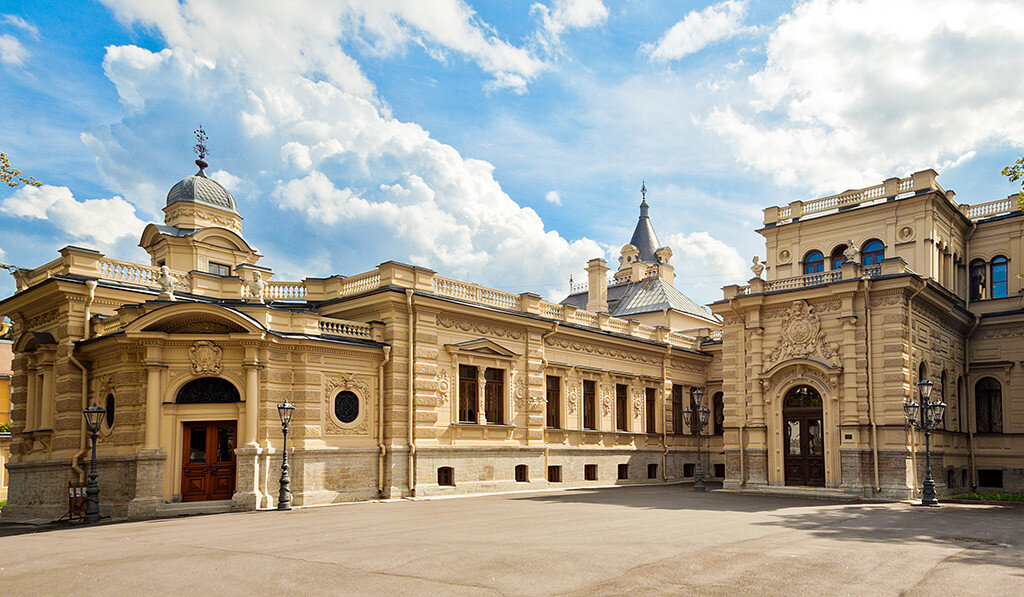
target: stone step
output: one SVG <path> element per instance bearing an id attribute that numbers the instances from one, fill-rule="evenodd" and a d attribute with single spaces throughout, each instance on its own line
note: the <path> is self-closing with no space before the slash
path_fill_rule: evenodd
<path id="1" fill-rule="evenodd" d="M 739 493 L 785 496 L 790 497 L 800 497 L 846 501 L 858 501 L 876 499 L 864 496 L 860 491 L 836 488 L 793 486 L 760 486 L 737 489 L 730 489 L 724 490 Z"/>
<path id="2" fill-rule="evenodd" d="M 232 504 L 231 500 L 215 500 L 213 501 L 183 502 L 164 503 L 157 508 L 156 517 L 170 517 L 225 513 L 231 511 Z"/>

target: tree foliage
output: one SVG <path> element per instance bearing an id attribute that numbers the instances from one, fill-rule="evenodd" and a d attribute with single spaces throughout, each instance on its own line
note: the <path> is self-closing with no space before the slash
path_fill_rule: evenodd
<path id="1" fill-rule="evenodd" d="M 1005 167 L 1002 171 L 1003 175 L 1008 177 L 1011 182 L 1016 182 L 1020 179 L 1022 191 L 1019 194 L 1018 203 L 1022 210 L 1024 207 L 1024 155 L 1013 164 L 1013 165 Z"/>
<path id="2" fill-rule="evenodd" d="M 0 179 L 9 187 L 18 187 L 22 185 L 27 185 L 39 187 L 43 184 L 31 177 L 27 178 L 23 176 L 21 171 L 13 168 L 10 164 L 8 157 L 5 153 L 0 152 Z"/>

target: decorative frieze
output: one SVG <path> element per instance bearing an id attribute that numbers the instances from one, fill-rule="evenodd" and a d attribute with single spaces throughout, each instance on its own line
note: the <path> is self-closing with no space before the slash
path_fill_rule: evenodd
<path id="1" fill-rule="evenodd" d="M 451 316 L 445 313 L 441 313 L 436 317 L 437 324 L 442 327 L 448 329 L 456 329 L 464 332 L 477 333 L 487 337 L 499 337 L 513 339 L 522 339 L 526 336 L 523 330 L 515 328 L 493 324 L 486 322 L 464 318 L 459 318 Z"/>
<path id="2" fill-rule="evenodd" d="M 792 303 L 784 316 L 778 341 L 774 349 L 765 357 L 764 370 L 768 370 L 780 363 L 791 359 L 802 358 L 821 362 L 831 367 L 839 367 L 841 362 L 839 356 L 839 343 L 826 343 L 825 334 L 821 327 L 821 322 L 813 307 L 803 300 L 797 300 Z"/>

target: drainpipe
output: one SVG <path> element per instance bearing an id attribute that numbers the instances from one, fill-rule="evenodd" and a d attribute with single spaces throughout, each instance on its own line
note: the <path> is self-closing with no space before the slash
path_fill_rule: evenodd
<path id="1" fill-rule="evenodd" d="M 923 281 L 921 287 L 912 294 L 908 301 L 907 325 L 908 335 L 908 356 L 910 357 L 911 369 L 911 373 L 913 376 L 913 355 L 914 353 L 913 336 L 912 304 L 914 299 L 926 288 L 927 284 Z M 912 476 L 914 491 L 916 494 L 918 485 L 917 481 L 916 436 L 912 427 L 907 427 L 911 440 Z M 913 397 L 913 387 L 911 387 L 911 400 Z"/>
<path id="2" fill-rule="evenodd" d="M 865 304 L 866 348 L 867 364 L 867 387 L 870 427 L 871 425 L 871 442 L 873 467 L 874 489 L 875 493 L 880 493 L 878 444 L 877 435 L 877 421 L 874 400 L 872 366 L 872 347 L 870 295 L 870 277 L 864 277 Z"/>
<path id="3" fill-rule="evenodd" d="M 87 442 L 87 431 L 83 415 L 80 425 L 80 451 L 73 456 L 71 466 L 73 470 L 77 475 L 79 482 L 85 482 L 85 470 L 78 464 L 88 451 Z M 86 281 L 87 295 L 84 310 L 83 340 L 89 338 L 90 333 L 91 305 L 94 300 L 97 283 L 96 279 Z M 69 361 L 81 371 L 81 381 L 82 411 L 88 407 L 88 370 L 75 358 L 72 350 L 69 354 Z"/>
<path id="4" fill-rule="evenodd" d="M 408 487 L 411 497 L 415 495 L 415 457 L 414 422 L 414 372 L 415 342 L 414 327 L 415 317 L 413 305 L 414 289 L 406 289 L 408 324 L 408 341 L 409 347 L 407 381 L 408 385 L 408 433 L 407 437 L 408 449 Z"/>
<path id="5" fill-rule="evenodd" d="M 384 383 L 384 368 L 390 360 L 391 346 L 383 346 L 383 359 L 378 368 L 377 424 L 379 456 L 378 457 L 378 498 L 383 497 L 384 477 L 384 464 L 386 453 L 386 448 L 383 435 L 383 405 Z"/>
<path id="6" fill-rule="evenodd" d="M 665 383 L 668 378 L 668 366 L 671 354 L 671 345 L 666 345 L 665 350 L 665 355 L 662 366 L 662 383 L 661 420 L 663 429 L 661 436 L 663 454 L 662 459 L 662 481 L 667 482 L 667 456 L 668 452 L 667 441 L 667 429 L 664 421 L 666 409 L 666 400 Z"/>
<path id="7" fill-rule="evenodd" d="M 966 420 L 968 428 L 968 442 L 972 489 L 977 489 L 977 477 L 975 447 L 974 436 L 974 427 L 972 424 L 971 415 L 974 410 L 968 406 L 971 402 L 968 398 L 971 394 L 969 391 L 970 387 L 968 373 L 968 366 L 970 355 L 971 338 L 974 332 L 980 323 L 980 316 L 974 315 L 975 321 L 966 337 L 965 356 L 963 369 L 964 385 L 963 390 L 965 394 L 964 399 L 965 406 L 967 406 Z"/>

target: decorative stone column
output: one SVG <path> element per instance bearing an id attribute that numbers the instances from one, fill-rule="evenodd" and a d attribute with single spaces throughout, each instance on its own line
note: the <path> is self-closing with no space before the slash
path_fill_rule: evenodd
<path id="1" fill-rule="evenodd" d="M 253 446 L 258 446 L 257 430 L 258 426 L 259 398 L 259 385 L 258 376 L 259 366 L 255 363 L 246 363 L 243 365 L 245 372 L 245 417 L 243 441 L 246 445 Z"/>
<path id="2" fill-rule="evenodd" d="M 479 365 L 477 368 L 478 377 L 477 398 L 478 405 L 477 414 L 477 419 L 479 424 L 483 425 L 487 424 L 485 409 L 486 380 L 484 374 L 485 368 Z"/>
<path id="3" fill-rule="evenodd" d="M 160 414 L 162 379 L 163 365 L 148 362 L 145 366 L 147 371 L 147 387 L 145 417 L 145 450 L 160 450 Z"/>

